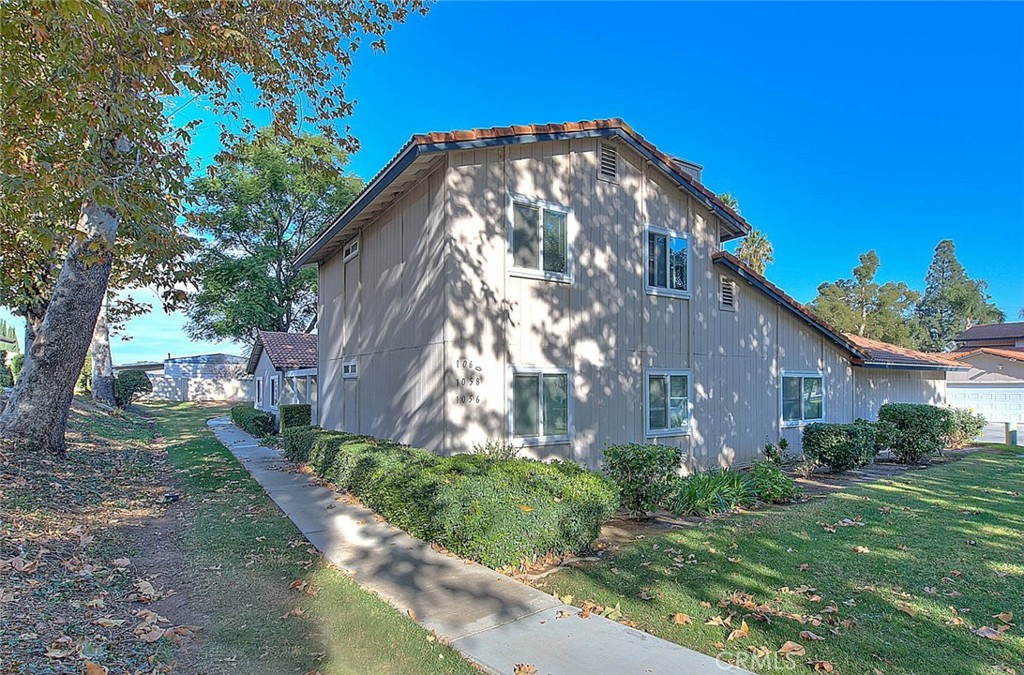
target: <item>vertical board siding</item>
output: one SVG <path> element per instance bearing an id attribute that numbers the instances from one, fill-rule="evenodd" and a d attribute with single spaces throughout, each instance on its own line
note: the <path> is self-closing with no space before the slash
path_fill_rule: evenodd
<path id="1" fill-rule="evenodd" d="M 878 409 L 886 403 L 928 403 L 934 405 L 946 405 L 946 382 L 943 371 L 916 371 L 855 368 L 856 390 L 856 402 L 854 410 L 855 417 L 872 420 L 877 419 Z"/>

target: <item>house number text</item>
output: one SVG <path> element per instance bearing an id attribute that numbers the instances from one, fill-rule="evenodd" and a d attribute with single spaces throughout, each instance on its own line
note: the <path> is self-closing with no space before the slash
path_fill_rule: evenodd
<path id="1" fill-rule="evenodd" d="M 481 403 L 481 397 L 478 392 L 482 382 L 482 368 L 470 359 L 460 358 L 455 360 L 453 372 L 453 387 L 455 391 L 452 399 L 454 403 L 468 405 Z"/>

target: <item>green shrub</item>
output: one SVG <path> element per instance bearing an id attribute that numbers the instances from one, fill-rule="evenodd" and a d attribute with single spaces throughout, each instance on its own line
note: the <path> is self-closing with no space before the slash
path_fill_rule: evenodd
<path id="1" fill-rule="evenodd" d="M 323 477 L 355 495 L 397 527 L 427 541 L 436 542 L 456 554 L 495 567 L 514 565 L 547 554 L 573 554 L 586 548 L 598 535 L 602 523 L 615 512 L 618 502 L 617 488 L 607 478 L 571 463 L 546 463 L 523 459 L 496 459 L 480 453 L 442 457 L 427 451 L 384 440 L 340 432 L 314 431 L 308 456 L 310 466 Z"/>
<path id="2" fill-rule="evenodd" d="M 751 505 L 757 500 L 749 480 L 742 473 L 729 469 L 717 469 L 712 471 L 697 474 L 684 478 L 677 478 L 674 482 L 674 493 L 671 498 L 670 508 L 673 513 L 680 516 L 704 516 L 731 511 L 741 506 Z"/>
<path id="3" fill-rule="evenodd" d="M 319 428 L 310 425 L 286 427 L 281 433 L 280 437 L 285 456 L 290 460 L 300 462 L 308 462 L 315 433 Z"/>
<path id="4" fill-rule="evenodd" d="M 505 440 L 500 440 L 488 439 L 482 444 L 474 444 L 473 449 L 473 453 L 484 455 L 494 459 L 502 460 L 509 459 L 514 459 L 518 457 L 520 453 L 520 448 Z"/>
<path id="5" fill-rule="evenodd" d="M 311 424 L 311 404 L 289 404 L 287 405 L 281 405 L 279 409 L 280 423 L 280 430 L 282 431 L 290 427 L 301 426 L 307 426 Z"/>
<path id="6" fill-rule="evenodd" d="M 271 415 L 263 411 L 255 409 L 251 403 L 245 403 L 235 406 L 231 410 L 231 419 L 234 424 L 245 431 L 259 438 L 273 433 L 274 427 L 274 420 Z"/>
<path id="7" fill-rule="evenodd" d="M 984 416 L 965 409 L 955 408 L 949 408 L 952 429 L 945 439 L 948 447 L 955 449 L 961 448 L 977 439 L 983 431 L 987 421 Z"/>
<path id="8" fill-rule="evenodd" d="M 14 380 L 17 380 L 24 365 L 26 354 L 19 352 L 10 357 L 10 366 Z"/>
<path id="9" fill-rule="evenodd" d="M 757 500 L 766 503 L 774 503 L 791 501 L 803 493 L 802 489 L 774 463 L 766 461 L 754 463 L 747 475 L 751 491 Z"/>
<path id="10" fill-rule="evenodd" d="M 953 432 L 953 418 L 950 409 L 924 404 L 890 403 L 882 406 L 879 411 L 879 421 L 891 423 L 892 427 L 891 447 L 898 461 L 907 464 L 917 463 L 929 455 L 940 452 L 945 445 L 947 437 Z"/>
<path id="11" fill-rule="evenodd" d="M 114 395 L 115 405 L 122 410 L 127 410 L 133 402 L 145 394 L 153 392 L 152 382 L 144 371 L 134 370 L 122 370 L 117 375 L 114 381 Z"/>
<path id="12" fill-rule="evenodd" d="M 861 423 L 847 424 L 813 423 L 804 428 L 802 439 L 803 452 L 808 459 L 819 465 L 827 466 L 836 474 L 871 463 L 875 455 L 875 430 L 872 425 Z"/>
<path id="13" fill-rule="evenodd" d="M 623 507 L 635 514 L 641 514 L 657 509 L 672 492 L 682 460 L 682 450 L 669 445 L 660 445 L 623 444 L 607 446 L 604 450 L 604 471 L 619 487 Z"/>
<path id="14" fill-rule="evenodd" d="M 0 387 L 11 387 L 14 383 L 14 375 L 11 368 L 7 363 L 7 351 L 3 350 L 0 350 Z"/>

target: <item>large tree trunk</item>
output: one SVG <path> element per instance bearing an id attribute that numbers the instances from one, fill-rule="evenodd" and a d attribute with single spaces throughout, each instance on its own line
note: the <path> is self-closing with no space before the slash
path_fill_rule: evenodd
<path id="1" fill-rule="evenodd" d="M 92 397 L 94 401 L 111 407 L 115 407 L 114 390 L 114 379 L 107 313 L 107 302 L 105 294 L 97 317 L 89 352 L 92 359 Z"/>
<path id="2" fill-rule="evenodd" d="M 54 292 L 41 323 L 37 328 L 18 381 L 0 418 L 0 440 L 24 449 L 43 450 L 63 455 L 65 448 L 65 431 L 75 384 L 87 353 L 96 321 L 106 290 L 111 267 L 113 245 L 119 222 L 117 210 L 89 202 L 83 206 L 78 225 L 85 236 L 73 242 L 60 272 Z M 98 245 L 90 252 L 89 245 Z"/>

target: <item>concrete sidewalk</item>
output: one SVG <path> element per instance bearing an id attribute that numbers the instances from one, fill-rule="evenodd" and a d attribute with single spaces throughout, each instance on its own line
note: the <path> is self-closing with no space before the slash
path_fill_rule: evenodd
<path id="1" fill-rule="evenodd" d="M 362 587 L 374 591 L 402 612 L 408 611 L 420 624 L 451 641 L 453 647 L 490 672 L 511 675 L 516 663 L 533 664 L 541 674 L 635 673 L 640 674 L 747 673 L 715 659 L 596 615 L 583 620 L 576 613 L 578 609 L 481 565 L 438 553 L 428 544 L 375 519 L 372 511 L 339 501 L 339 494 L 313 482 L 308 475 L 296 472 L 279 451 L 266 447 L 222 417 L 209 422 L 218 439 L 233 453 L 313 545 L 332 563 L 350 573 Z M 563 611 L 568 618 L 556 618 Z"/>

